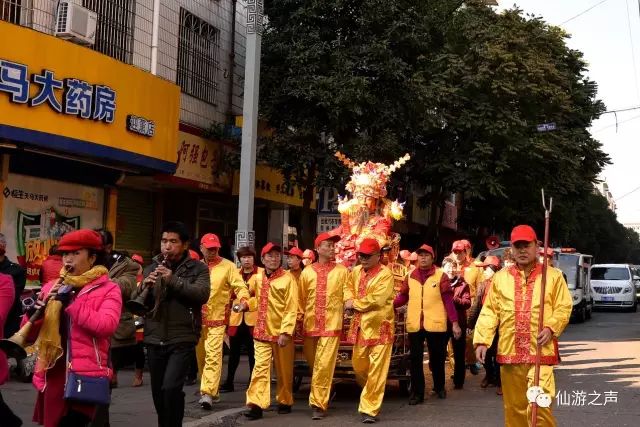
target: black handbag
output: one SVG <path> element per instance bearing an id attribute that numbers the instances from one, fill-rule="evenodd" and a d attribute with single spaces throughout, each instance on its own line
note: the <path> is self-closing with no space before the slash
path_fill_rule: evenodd
<path id="1" fill-rule="evenodd" d="M 71 344 L 70 340 L 71 330 L 71 325 L 69 325 L 69 331 L 67 341 L 67 359 L 66 363 L 67 369 L 67 377 L 64 390 L 64 399 L 67 400 L 81 403 L 101 405 L 109 405 L 111 400 L 110 381 L 107 375 L 98 377 L 83 375 L 73 372 L 70 367 L 71 353 Z"/>

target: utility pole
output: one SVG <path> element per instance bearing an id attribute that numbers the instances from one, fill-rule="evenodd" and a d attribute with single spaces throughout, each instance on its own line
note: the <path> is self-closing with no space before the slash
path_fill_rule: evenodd
<path id="1" fill-rule="evenodd" d="M 239 187 L 238 226 L 235 236 L 235 249 L 245 246 L 255 246 L 255 234 L 253 226 L 256 158 L 259 94 L 261 46 L 264 12 L 264 0 L 247 0 L 247 24 L 246 53 L 243 108 L 243 117 Z"/>

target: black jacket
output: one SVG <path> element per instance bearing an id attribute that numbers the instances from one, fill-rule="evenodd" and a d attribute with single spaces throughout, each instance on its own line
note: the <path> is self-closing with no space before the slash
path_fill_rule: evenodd
<path id="1" fill-rule="evenodd" d="M 12 277 L 15 289 L 15 299 L 6 321 L 4 329 L 4 337 L 10 337 L 19 329 L 21 320 L 22 312 L 21 295 L 24 290 L 26 282 L 26 272 L 20 265 L 9 261 L 6 257 L 0 264 L 0 272 L 11 276 Z"/>
<path id="2" fill-rule="evenodd" d="M 191 259 L 186 252 L 177 267 L 173 268 L 173 274 L 168 281 L 162 280 L 150 291 L 146 301 L 148 307 L 154 306 L 156 292 L 160 291 L 161 298 L 156 312 L 147 316 L 145 320 L 144 335 L 144 344 L 161 345 L 184 343 L 197 343 L 200 332 L 199 320 L 201 315 L 201 306 L 208 301 L 210 290 L 209 269 L 204 263 Z M 158 267 L 161 261 L 157 256 L 153 261 L 144 271 L 145 278 Z M 136 299 L 139 289 L 132 297 Z"/>

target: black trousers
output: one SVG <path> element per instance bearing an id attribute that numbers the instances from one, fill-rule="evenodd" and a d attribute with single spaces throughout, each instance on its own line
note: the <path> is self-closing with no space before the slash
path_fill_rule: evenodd
<path id="1" fill-rule="evenodd" d="M 487 350 L 485 357 L 485 361 L 484 365 L 487 379 L 490 383 L 495 385 L 499 387 L 501 386 L 500 367 L 499 363 L 497 361 L 497 347 L 499 338 L 497 333 L 492 344 Z"/>
<path id="2" fill-rule="evenodd" d="M 420 331 L 408 334 L 410 343 L 410 358 L 411 364 L 410 368 L 412 389 L 412 395 L 415 397 L 423 398 L 425 389 L 424 367 L 423 364 L 424 343 L 426 339 L 429 358 L 429 366 L 432 373 L 434 385 L 434 390 L 437 392 L 444 390 L 445 382 L 445 368 L 446 348 L 448 335 L 447 332 L 428 332 L 422 329 Z"/>
<path id="3" fill-rule="evenodd" d="M 232 386 L 234 383 L 235 374 L 240 361 L 241 351 L 243 345 L 247 348 L 249 363 L 250 373 L 250 377 L 255 363 L 254 352 L 253 338 L 250 327 L 243 322 L 238 326 L 235 336 L 229 337 L 230 341 L 230 350 L 228 364 L 226 384 Z"/>
<path id="4" fill-rule="evenodd" d="M 452 344 L 454 359 L 454 365 L 455 363 L 453 381 L 455 386 L 463 387 L 464 383 L 466 370 L 465 358 L 466 352 L 466 337 L 464 333 L 461 335 L 459 339 L 455 339 L 452 332 L 448 332 L 448 340 L 450 339 Z"/>
<path id="5" fill-rule="evenodd" d="M 4 401 L 1 392 L 0 395 L 0 425 L 8 427 L 17 427 L 22 425 L 21 419 L 16 415 L 14 413 L 10 408 Z"/>
<path id="6" fill-rule="evenodd" d="M 195 344 L 191 343 L 181 343 L 168 345 L 147 345 L 147 352 L 153 401 L 158 418 L 158 427 L 180 427 L 184 416 L 185 396 L 183 389 L 184 380 L 189 366 L 191 355 L 194 350 Z"/>
<path id="7" fill-rule="evenodd" d="M 91 420 L 87 416 L 82 413 L 73 411 L 69 411 L 59 422 L 58 427 L 83 427 L 88 426 Z"/>

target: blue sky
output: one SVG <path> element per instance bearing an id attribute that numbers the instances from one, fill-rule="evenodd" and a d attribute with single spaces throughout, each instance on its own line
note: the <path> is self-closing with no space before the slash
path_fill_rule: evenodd
<path id="1" fill-rule="evenodd" d="M 571 36 L 567 41 L 568 45 L 583 52 L 589 68 L 589 77 L 599 84 L 599 98 L 603 100 L 609 110 L 640 106 L 640 21 L 639 0 L 607 0 L 598 5 L 602 0 L 499 0 L 499 11 L 516 5 L 525 12 L 540 16 L 547 22 L 563 27 Z M 592 124 L 591 132 L 603 145 L 604 151 L 610 155 L 612 163 L 601 175 L 608 183 L 618 206 L 618 219 L 622 222 L 640 222 L 640 190 L 627 194 L 640 186 L 640 108 L 632 111 L 617 113 L 619 127 L 616 131 L 614 114 L 607 114 Z M 582 12 L 595 5 L 593 9 L 577 17 Z"/>

